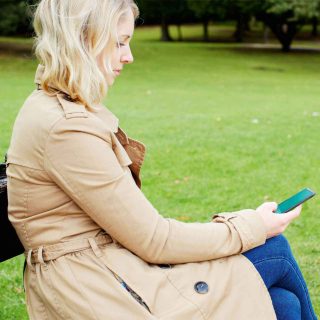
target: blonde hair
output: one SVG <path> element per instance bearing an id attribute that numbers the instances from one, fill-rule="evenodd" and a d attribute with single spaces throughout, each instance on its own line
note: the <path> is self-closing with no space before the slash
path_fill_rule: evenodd
<path id="1" fill-rule="evenodd" d="M 44 67 L 44 72 L 41 81 L 41 86 L 48 94 L 53 95 L 60 91 L 66 93 L 72 100 L 94 109 L 94 104 L 99 104 L 107 92 L 108 87 L 104 76 L 97 63 L 97 56 L 107 47 L 111 47 L 111 42 L 118 42 L 117 31 L 118 22 L 128 9 L 132 9 L 135 19 L 139 16 L 139 9 L 133 0 L 41 0 L 36 9 L 34 16 L 34 28 L 36 33 L 35 44 L 35 53 L 40 62 Z M 107 61 L 106 72 L 113 73 L 111 66 Z"/>

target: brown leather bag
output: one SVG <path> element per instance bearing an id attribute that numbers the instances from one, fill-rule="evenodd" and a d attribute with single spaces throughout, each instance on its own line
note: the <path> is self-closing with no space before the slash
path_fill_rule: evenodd
<path id="1" fill-rule="evenodd" d="M 0 163 L 0 244 L 1 242 L 0 251 L 0 263 L 6 260 L 14 257 L 24 252 L 24 249 L 17 235 L 15 230 L 12 225 L 8 219 L 8 210 L 7 187 L 6 163 Z"/>

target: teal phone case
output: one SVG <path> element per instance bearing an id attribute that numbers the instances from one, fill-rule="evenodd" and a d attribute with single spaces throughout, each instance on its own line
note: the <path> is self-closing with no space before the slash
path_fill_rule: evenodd
<path id="1" fill-rule="evenodd" d="M 293 209 L 302 203 L 313 197 L 316 193 L 311 190 L 312 189 L 306 188 L 284 201 L 279 204 L 275 212 L 276 213 L 285 213 Z"/>

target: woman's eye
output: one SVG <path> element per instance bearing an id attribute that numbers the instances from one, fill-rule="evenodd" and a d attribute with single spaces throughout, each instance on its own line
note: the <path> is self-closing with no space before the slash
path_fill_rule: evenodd
<path id="1" fill-rule="evenodd" d="M 117 46 L 120 47 L 125 46 L 125 44 L 123 43 L 117 43 Z"/>

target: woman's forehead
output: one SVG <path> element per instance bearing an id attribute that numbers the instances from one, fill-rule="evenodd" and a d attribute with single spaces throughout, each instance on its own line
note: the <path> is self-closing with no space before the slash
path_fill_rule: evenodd
<path id="1" fill-rule="evenodd" d="M 132 10 L 128 9 L 128 11 L 123 15 L 119 21 L 117 30 L 118 32 L 119 37 L 126 38 L 132 38 L 132 37 L 134 30 L 134 16 Z"/>

